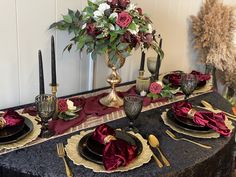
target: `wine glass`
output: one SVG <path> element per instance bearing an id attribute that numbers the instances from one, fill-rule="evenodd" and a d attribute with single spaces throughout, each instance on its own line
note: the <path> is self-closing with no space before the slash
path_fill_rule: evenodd
<path id="1" fill-rule="evenodd" d="M 198 81 L 196 76 L 192 74 L 182 74 L 181 77 L 181 89 L 185 95 L 185 101 L 187 101 L 187 99 L 192 93 L 195 89 L 197 87 Z"/>
<path id="2" fill-rule="evenodd" d="M 135 126 L 134 128 L 134 120 L 136 120 L 142 109 L 143 103 L 143 98 L 141 96 L 137 95 L 131 95 L 124 97 L 124 111 L 126 115 L 129 120 L 129 126 L 123 129 L 126 131 L 132 131 L 136 133 L 138 132 L 138 130 Z"/>
<path id="3" fill-rule="evenodd" d="M 155 79 L 156 67 L 157 58 L 155 57 L 148 57 L 147 60 L 147 67 L 150 73 L 151 73 L 151 77 L 150 77 L 152 82 L 153 82 L 157 79 Z"/>
<path id="4" fill-rule="evenodd" d="M 56 110 L 56 96 L 49 94 L 41 94 L 37 96 L 36 95 L 35 102 L 38 114 L 41 119 L 42 126 L 42 130 L 40 136 L 44 138 L 48 138 L 52 136 L 53 134 L 53 132 L 48 129 L 48 121 L 54 114 Z"/>

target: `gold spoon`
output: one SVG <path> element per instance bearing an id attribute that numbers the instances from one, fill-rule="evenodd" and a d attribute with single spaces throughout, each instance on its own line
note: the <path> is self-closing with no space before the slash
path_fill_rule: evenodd
<path id="1" fill-rule="evenodd" d="M 157 149 L 160 154 L 161 157 L 163 161 L 166 166 L 170 166 L 170 164 L 168 160 L 166 158 L 161 151 L 159 145 L 160 147 L 160 144 L 157 138 L 156 136 L 155 138 L 155 136 L 151 134 L 152 135 L 149 135 L 148 139 L 149 143 L 152 147 Z"/>
<path id="2" fill-rule="evenodd" d="M 203 105 L 207 108 L 209 108 L 213 110 L 217 110 L 216 111 L 218 110 L 233 118 L 236 118 L 236 116 L 229 113 L 216 108 L 215 108 L 209 103 L 203 100 L 201 102 L 202 106 Z"/>

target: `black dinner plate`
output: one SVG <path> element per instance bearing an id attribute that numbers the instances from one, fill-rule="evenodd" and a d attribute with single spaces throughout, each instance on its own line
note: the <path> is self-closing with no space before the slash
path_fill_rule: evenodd
<path id="1" fill-rule="evenodd" d="M 3 138 L 0 139 L 0 145 L 4 144 L 8 144 L 16 142 L 25 137 L 33 130 L 33 124 L 30 120 L 26 118 L 24 123 L 23 126 L 22 130 L 15 134 L 11 136 Z"/>
<path id="2" fill-rule="evenodd" d="M 78 150 L 81 156 L 90 161 L 94 162 L 98 164 L 103 164 L 102 159 L 102 152 L 104 148 L 104 145 L 101 144 L 92 139 L 91 134 L 92 136 L 92 133 L 88 133 L 90 134 L 85 135 L 80 141 L 78 145 Z M 124 132 L 116 130 L 116 138 L 122 139 L 131 144 L 137 146 L 137 155 L 140 155 L 143 149 L 143 148 L 142 144 L 138 138 L 131 134 Z"/>
<path id="3" fill-rule="evenodd" d="M 169 109 L 167 112 L 167 116 L 169 120 L 170 120 L 176 124 L 180 127 L 185 129 L 197 131 L 204 132 L 209 132 L 211 129 L 208 127 L 201 126 L 196 124 L 190 119 L 176 116 L 172 110 L 173 109 Z"/>
<path id="4" fill-rule="evenodd" d="M 24 126 L 24 123 L 21 124 L 21 125 L 10 127 L 6 127 L 2 129 L 0 129 L 0 140 L 4 139 L 5 138 L 10 137 L 18 133 L 23 130 Z"/>

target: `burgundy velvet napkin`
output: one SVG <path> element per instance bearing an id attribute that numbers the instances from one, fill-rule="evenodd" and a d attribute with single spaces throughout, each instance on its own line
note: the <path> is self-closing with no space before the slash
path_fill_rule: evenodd
<path id="1" fill-rule="evenodd" d="M 7 110 L 2 116 L 3 121 L 0 126 L 0 128 L 9 127 L 11 127 L 23 124 L 24 122 L 24 118 L 16 112 L 13 110 Z"/>
<path id="2" fill-rule="evenodd" d="M 103 163 L 106 170 L 113 170 L 121 166 L 125 166 L 129 164 L 132 160 L 136 158 L 137 154 L 137 147 L 132 145 L 121 139 L 116 139 L 115 136 L 115 132 L 112 128 L 105 124 L 101 124 L 103 125 L 98 126 L 94 132 L 92 136 L 94 140 L 100 143 L 105 145 L 104 149 L 103 150 Z"/>
<path id="3" fill-rule="evenodd" d="M 198 71 L 193 70 L 190 74 L 191 74 L 195 75 L 198 81 L 198 87 L 204 86 L 207 83 L 205 82 L 211 78 L 210 74 L 204 74 Z M 181 84 L 181 73 L 179 72 L 174 72 L 170 74 L 169 73 L 168 78 L 169 82 L 174 86 L 179 87 Z"/>
<path id="4" fill-rule="evenodd" d="M 218 113 L 214 113 L 209 111 L 194 111 L 191 116 L 196 124 L 203 126 L 206 126 L 210 128 L 224 136 L 230 136 L 231 133 L 227 126 L 225 124 L 225 114 L 222 112 Z M 184 118 L 188 118 L 191 110 L 192 110 L 192 106 L 191 103 L 183 101 L 182 102 L 178 102 L 173 104 L 172 109 L 175 115 Z"/>

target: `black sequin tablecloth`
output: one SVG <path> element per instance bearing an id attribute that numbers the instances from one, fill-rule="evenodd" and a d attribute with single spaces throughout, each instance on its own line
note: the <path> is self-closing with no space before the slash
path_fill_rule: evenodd
<path id="1" fill-rule="evenodd" d="M 141 113 L 136 123 L 141 135 L 146 139 L 148 134 L 156 134 L 160 140 L 162 150 L 168 158 L 171 164 L 171 167 L 165 167 L 161 169 L 157 167 L 153 159 L 148 163 L 139 168 L 127 172 L 107 174 L 103 173 L 95 173 L 91 170 L 87 169 L 82 166 L 77 166 L 73 164 L 73 162 L 67 159 L 75 177 L 126 177 L 130 176 L 137 177 L 142 176 L 149 177 L 153 176 L 157 177 L 231 177 L 232 173 L 233 157 L 234 135 L 228 138 L 222 137 L 215 139 L 200 139 L 188 137 L 189 138 L 212 146 L 212 149 L 205 149 L 184 141 L 175 141 L 169 138 L 165 133 L 165 130 L 169 128 L 164 125 L 160 117 L 161 113 L 171 105 L 168 105 L 160 108 Z M 64 177 L 66 176 L 62 159 L 58 158 L 56 151 L 56 143 L 61 142 L 66 143 L 68 138 L 76 133 L 57 138 L 31 147 L 22 149 L 0 156 L 0 177 Z M 192 102 L 197 104 L 203 99 L 207 100 L 226 111 L 231 112 L 229 103 L 218 94 L 213 92 L 193 98 Z M 107 124 L 115 128 L 125 127 L 129 122 L 124 118 Z M 175 133 L 180 137 L 186 137 L 186 136 Z"/>

